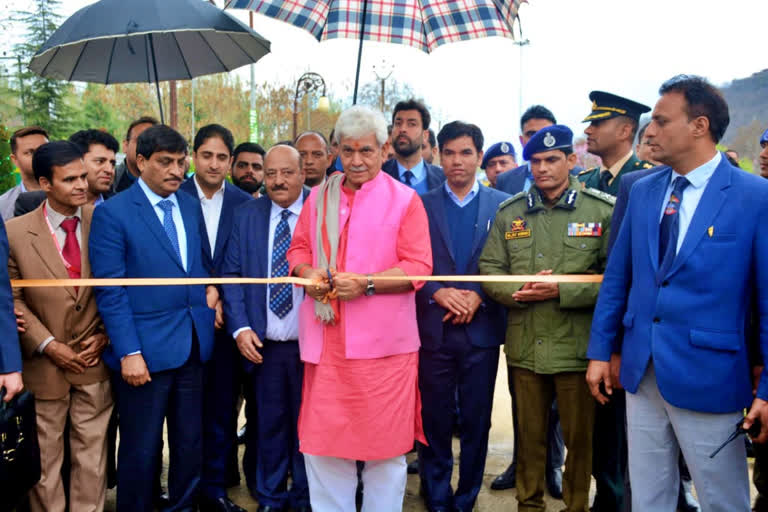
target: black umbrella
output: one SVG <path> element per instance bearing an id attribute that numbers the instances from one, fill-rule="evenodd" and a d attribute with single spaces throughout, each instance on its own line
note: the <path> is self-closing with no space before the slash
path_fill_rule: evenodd
<path id="1" fill-rule="evenodd" d="M 239 21 L 212 4 L 202 0 L 101 0 L 79 10 L 62 24 L 38 51 L 30 62 L 29 68 L 42 77 L 61 80 L 101 83 L 155 82 L 162 120 L 163 114 L 159 85 L 160 81 L 195 78 L 203 75 L 230 71 L 247 64 L 253 64 L 270 51 L 270 42 Z"/>

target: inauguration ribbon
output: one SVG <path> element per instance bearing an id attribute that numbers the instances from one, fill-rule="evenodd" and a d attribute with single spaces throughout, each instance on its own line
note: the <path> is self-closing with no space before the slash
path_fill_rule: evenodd
<path id="1" fill-rule="evenodd" d="M 115 286 L 119 287 L 130 286 L 169 286 L 235 284 L 290 284 L 305 286 L 317 284 L 312 280 L 293 276 L 283 277 L 260 278 L 240 277 L 214 278 L 92 278 L 70 279 L 29 279 L 11 280 L 11 287 L 18 288 L 64 287 L 97 286 L 102 287 Z M 604 276 L 596 274 L 566 274 L 564 275 L 480 275 L 408 276 L 374 276 L 375 281 L 481 282 L 502 283 L 520 283 L 533 282 L 556 283 L 601 283 Z"/>

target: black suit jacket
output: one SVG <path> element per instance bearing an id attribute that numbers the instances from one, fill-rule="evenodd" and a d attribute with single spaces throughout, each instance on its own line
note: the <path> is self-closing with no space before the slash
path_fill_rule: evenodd
<path id="1" fill-rule="evenodd" d="M 441 167 L 429 164 L 425 160 L 427 186 L 428 190 L 432 190 L 441 186 L 445 179 L 444 173 Z M 399 182 L 400 180 L 397 163 L 396 159 L 393 158 L 385 162 L 382 166 L 382 170 L 388 174 Z"/>
<path id="2" fill-rule="evenodd" d="M 526 164 L 503 173 L 497 176 L 496 189 L 507 193 L 511 195 L 515 195 L 524 190 L 525 182 L 527 174 L 528 164 Z"/>

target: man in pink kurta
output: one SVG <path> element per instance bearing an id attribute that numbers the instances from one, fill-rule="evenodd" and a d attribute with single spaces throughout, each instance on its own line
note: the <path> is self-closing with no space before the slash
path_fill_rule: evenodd
<path id="1" fill-rule="evenodd" d="M 432 260 L 426 213 L 416 193 L 379 170 L 387 152 L 386 123 L 381 115 L 363 107 L 353 107 L 341 114 L 335 130 L 344 172 L 330 177 L 324 185 L 314 188 L 303 208 L 287 255 L 292 273 L 318 283 L 305 287 L 307 296 L 300 309 L 300 348 L 305 367 L 302 403 L 298 429 L 301 452 L 305 454 L 312 506 L 314 510 L 355 511 L 356 460 L 366 461 L 363 473 L 365 512 L 401 510 L 406 478 L 405 454 L 416 440 L 425 442 L 421 424 L 421 409 L 417 375 L 419 342 L 416 319 L 415 290 L 424 283 L 408 281 L 407 276 L 431 274 Z M 332 289 L 338 297 L 324 305 L 316 306 Z M 381 280 L 381 276 L 399 276 L 405 279 L 396 281 Z"/>

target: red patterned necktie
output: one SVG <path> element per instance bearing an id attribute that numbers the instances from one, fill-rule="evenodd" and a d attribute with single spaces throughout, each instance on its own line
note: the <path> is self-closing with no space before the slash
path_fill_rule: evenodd
<path id="1" fill-rule="evenodd" d="M 62 249 L 62 256 L 69 265 L 67 269 L 70 278 L 76 279 L 81 277 L 81 251 L 76 234 L 79 218 L 75 217 L 63 220 L 60 226 L 66 233 L 65 242 Z"/>

